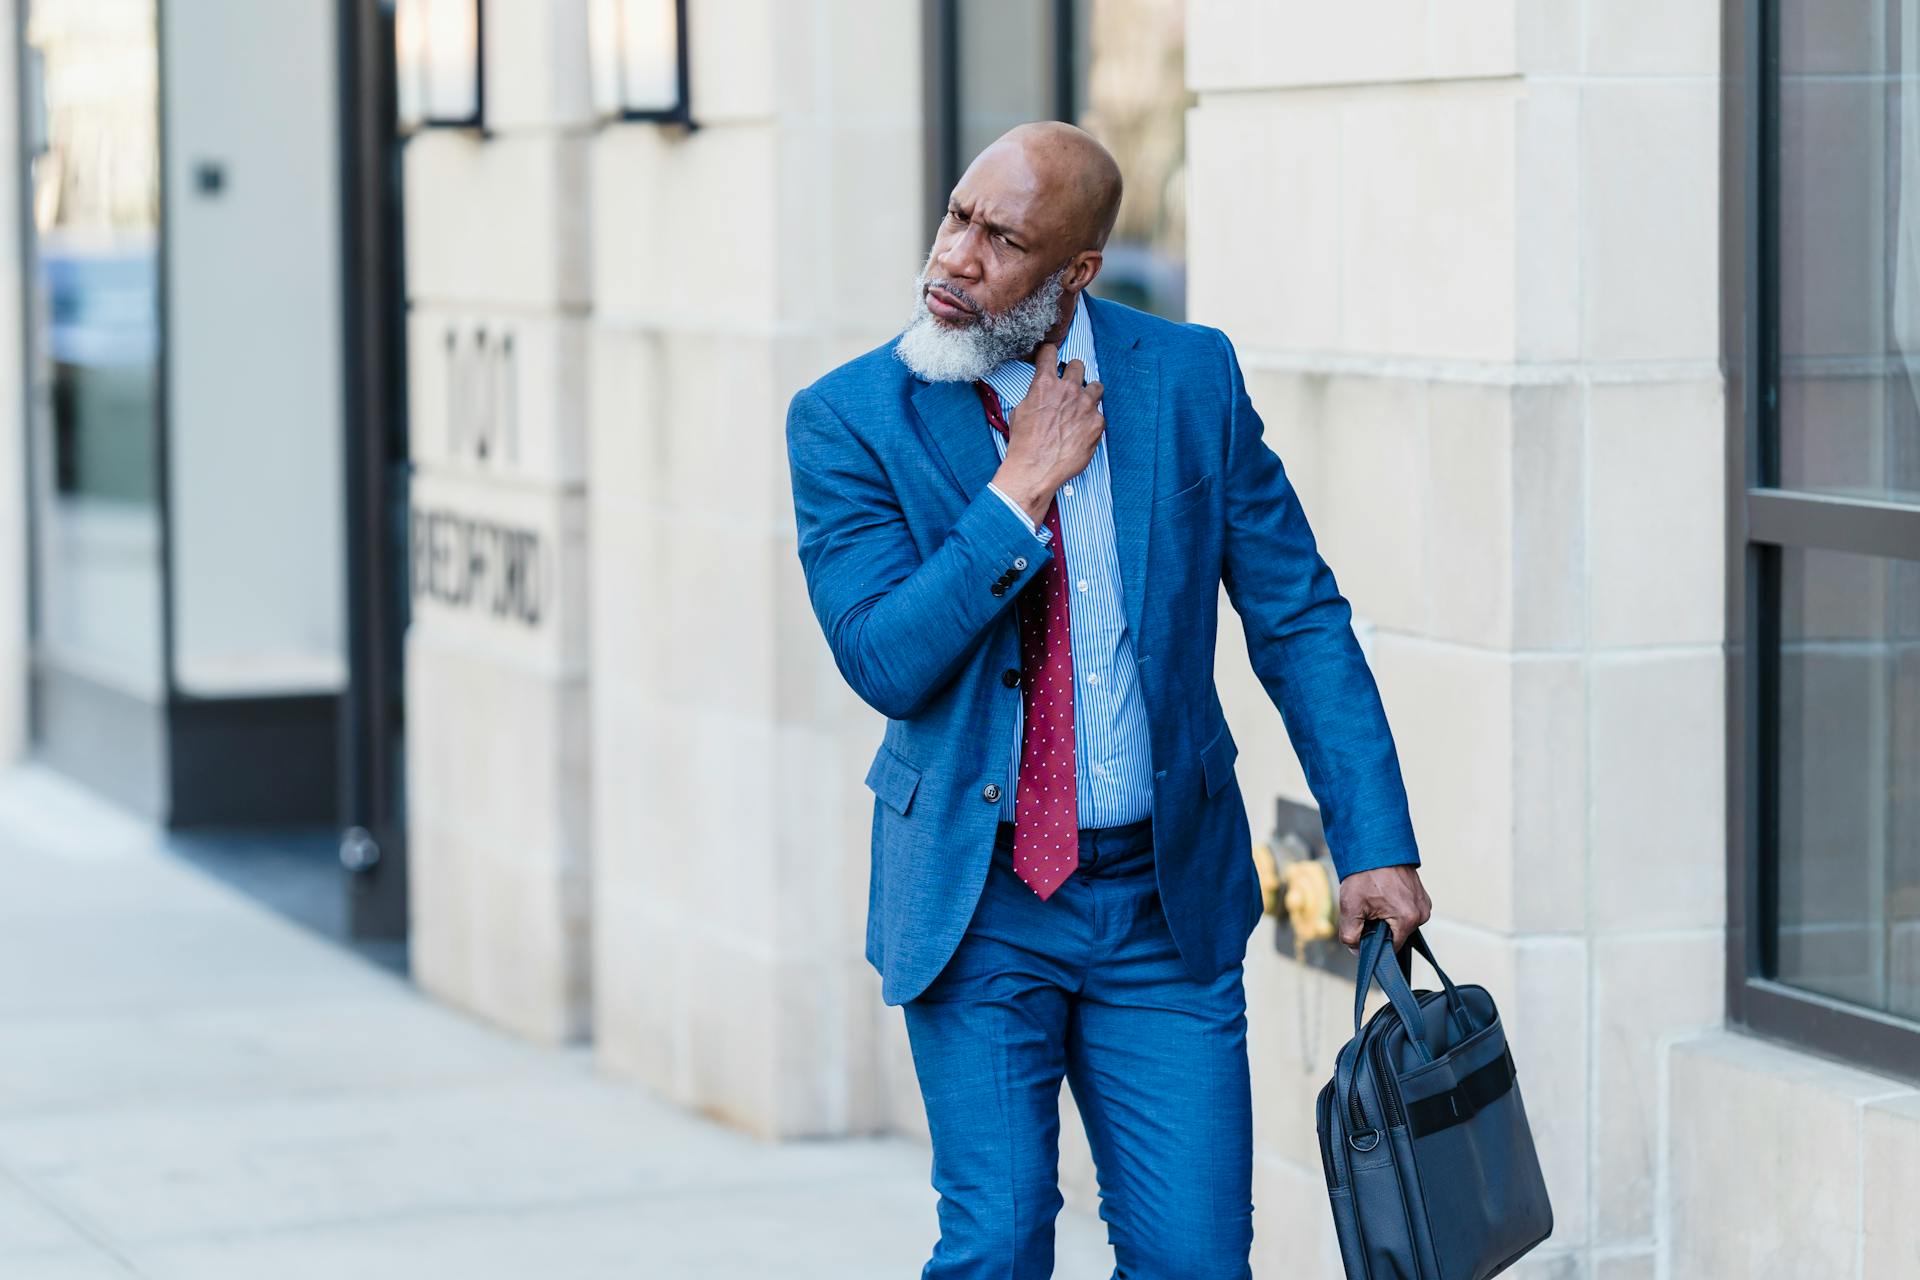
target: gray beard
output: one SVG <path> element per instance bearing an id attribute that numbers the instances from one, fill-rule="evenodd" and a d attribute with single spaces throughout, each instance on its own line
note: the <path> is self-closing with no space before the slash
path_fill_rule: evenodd
<path id="1" fill-rule="evenodd" d="M 914 311 L 895 347 L 895 354 L 915 375 L 935 382 L 980 380 L 1005 360 L 1026 357 L 1057 323 L 1067 267 L 1063 266 L 1026 297 L 1000 314 L 982 311 L 973 324 L 954 328 L 937 319 L 926 304 L 925 287 L 930 277 L 926 268 L 916 277 Z"/>

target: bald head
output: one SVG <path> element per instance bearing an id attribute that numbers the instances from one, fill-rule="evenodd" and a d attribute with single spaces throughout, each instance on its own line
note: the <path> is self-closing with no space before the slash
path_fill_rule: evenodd
<path id="1" fill-rule="evenodd" d="M 1063 231 L 1075 239 L 1074 248 L 1102 248 L 1117 218 L 1122 190 L 1121 172 L 1111 153 L 1092 135 L 1073 125 L 1058 121 L 1036 121 L 1015 126 L 993 142 L 975 159 L 975 165 L 1004 151 L 1028 169 L 1043 201 L 1059 215 Z"/>

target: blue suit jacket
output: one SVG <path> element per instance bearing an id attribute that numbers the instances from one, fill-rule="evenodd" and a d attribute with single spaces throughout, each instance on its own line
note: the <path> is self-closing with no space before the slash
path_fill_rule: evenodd
<path id="1" fill-rule="evenodd" d="M 1084 294 L 1102 375 L 1112 493 L 1125 611 L 1149 718 L 1154 785 L 1152 816 L 1159 894 L 1185 965 L 1204 981 L 1239 963 L 1262 909 L 1247 817 L 1233 768 L 1236 752 L 1212 678 L 1221 583 L 1243 622 L 1253 667 L 1281 714 L 1319 807 L 1337 873 L 1419 860 L 1394 744 L 1374 680 L 1350 626 L 1351 610 L 1319 552 L 1302 508 L 1250 402 L 1232 346 L 1218 329 L 1172 322 Z M 883 976 L 883 1001 L 898 1005 L 920 994 L 950 958 L 972 915 L 986 878 L 1000 807 L 984 789 L 1008 787 L 1018 689 L 1004 686 L 1001 672 L 1020 665 L 1013 602 L 1051 554 L 986 486 L 1000 462 L 972 385 L 921 381 L 892 355 L 892 341 L 836 369 L 793 396 L 786 424 L 799 553 L 811 601 L 838 667 L 857 694 L 889 719 L 866 779 L 875 794 L 866 957 Z M 1012 570 L 1012 586 L 995 595 L 993 585 Z"/>

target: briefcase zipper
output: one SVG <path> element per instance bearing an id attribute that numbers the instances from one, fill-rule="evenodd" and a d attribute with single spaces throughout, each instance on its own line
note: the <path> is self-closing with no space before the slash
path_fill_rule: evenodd
<path id="1" fill-rule="evenodd" d="M 1397 1080 L 1389 1068 L 1384 1047 L 1384 1036 L 1376 1040 L 1370 1047 L 1375 1062 L 1376 1076 L 1383 1099 L 1389 1128 L 1403 1126 L 1404 1115 L 1397 1086 Z"/>
<path id="2" fill-rule="evenodd" d="M 1374 1039 L 1367 1048 L 1375 1066 L 1376 1078 L 1382 1095 L 1387 1127 L 1401 1127 L 1405 1121 L 1403 1106 L 1398 1091 L 1396 1078 L 1389 1067 L 1382 1036 Z M 1365 1131 L 1371 1128 L 1367 1120 L 1357 1086 L 1350 1095 L 1350 1106 L 1356 1131 Z M 1362 1028 L 1361 1036 L 1365 1038 L 1373 1023 L 1394 1008 L 1390 1004 L 1380 1006 Z M 1422 995 L 1441 995 L 1435 992 L 1416 992 L 1416 1003 L 1423 1003 L 1418 999 Z"/>
<path id="3" fill-rule="evenodd" d="M 1331 1112 L 1334 1101 L 1335 1082 L 1331 1078 L 1322 1087 L 1316 1100 L 1316 1122 L 1320 1132 L 1320 1144 L 1324 1173 L 1330 1186 L 1339 1186 L 1342 1182 L 1331 1148 L 1334 1139 Z"/>
<path id="4" fill-rule="evenodd" d="M 1404 1125 L 1404 1116 L 1394 1078 L 1388 1069 L 1384 1052 L 1377 1043 L 1368 1050 L 1375 1063 L 1376 1078 L 1383 1101 L 1387 1129 Z M 1354 1125 L 1357 1131 L 1365 1132 L 1374 1128 L 1368 1122 L 1357 1086 L 1350 1097 Z"/>
<path id="5" fill-rule="evenodd" d="M 1356 1079 L 1350 1094 L 1350 1107 L 1355 1133 L 1369 1132 L 1374 1128 L 1367 1119 Z M 1368 1045 L 1368 1052 L 1374 1061 L 1377 1079 L 1389 1078 L 1383 1070 L 1383 1058 L 1380 1048 L 1380 1040 L 1376 1039 Z M 1384 1005 L 1367 1020 L 1360 1033 L 1363 1041 L 1371 1030 L 1372 1024 L 1391 1009 L 1391 1005 Z M 1387 1085 L 1382 1085 L 1383 1096 L 1390 1096 Z"/>

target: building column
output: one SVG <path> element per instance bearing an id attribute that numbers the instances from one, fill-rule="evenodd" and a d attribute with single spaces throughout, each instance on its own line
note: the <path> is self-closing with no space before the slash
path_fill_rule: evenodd
<path id="1" fill-rule="evenodd" d="M 589 266 L 586 0 L 530 5 L 495 0 L 484 9 L 486 133 L 428 129 L 405 145 L 406 237 L 410 403 L 412 620 L 406 638 L 407 791 L 412 964 L 417 981 L 435 995 L 539 1041 L 580 1039 L 589 1025 L 589 802 L 585 404 Z"/>
<path id="2" fill-rule="evenodd" d="M 1663 1037 L 1719 1022 L 1723 940 L 1722 468 L 1716 265 L 1718 14 L 1716 6 L 1580 5 L 1568 0 L 1464 6 L 1440 0 L 1345 8 L 1300 0 L 1190 4 L 1191 314 L 1234 338 L 1259 409 L 1360 626 L 1400 751 L 1436 918 L 1425 931 L 1454 978 L 1487 985 L 1507 1020 L 1557 1219 L 1541 1258 L 1606 1277 L 1653 1274 L 1658 1047 Z M 1248 958 L 1256 1089 L 1260 1264 L 1291 1275 L 1339 1276 L 1311 1116 L 1313 1096 L 1347 1034 L 1347 983 L 1275 955 L 1263 926 Z M 1220 683 L 1239 742 L 1255 832 L 1270 827 L 1273 790 L 1311 801 L 1279 719 L 1248 672 L 1230 610 L 1221 630 Z"/>
<path id="3" fill-rule="evenodd" d="M 783 431 L 791 393 L 840 362 L 888 339 L 904 320 L 931 229 L 922 225 L 919 6 L 888 0 L 689 5 L 693 133 L 641 123 L 606 127 L 591 144 L 596 307 L 592 332 L 594 774 L 596 1045 L 602 1064 L 645 1081 L 676 1101 L 767 1136 L 835 1134 L 877 1128 L 878 980 L 863 958 L 871 796 L 860 783 L 884 723 L 845 689 L 812 616 L 798 562 Z"/>

